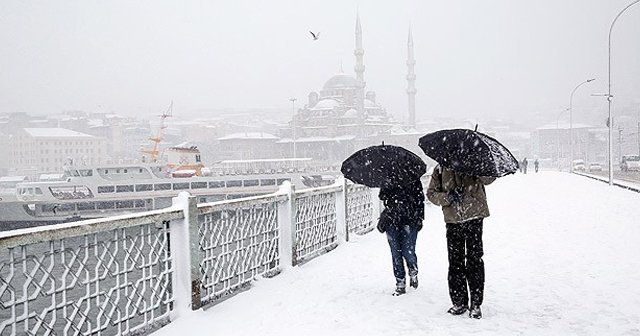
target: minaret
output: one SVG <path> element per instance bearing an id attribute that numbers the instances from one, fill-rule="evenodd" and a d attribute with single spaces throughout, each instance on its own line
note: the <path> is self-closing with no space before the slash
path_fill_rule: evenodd
<path id="1" fill-rule="evenodd" d="M 415 110 L 415 96 L 417 91 L 415 87 L 415 82 L 416 76 L 414 71 L 414 67 L 416 62 L 414 57 L 413 42 L 412 33 L 411 28 L 409 28 L 408 43 L 408 57 L 406 62 L 408 69 L 408 73 L 406 77 L 408 84 L 407 90 L 408 98 L 408 103 L 409 125 L 414 128 L 416 127 Z"/>
<path id="2" fill-rule="evenodd" d="M 356 75 L 356 80 L 358 81 L 359 87 L 357 91 L 357 100 L 356 105 L 360 122 L 364 124 L 364 89 L 366 85 L 364 79 L 364 75 L 365 67 L 363 62 L 363 58 L 364 52 L 362 45 L 362 31 L 360 23 L 359 13 L 357 13 L 355 32 L 355 47 L 354 54 L 356 57 L 356 64 L 354 68 Z"/>

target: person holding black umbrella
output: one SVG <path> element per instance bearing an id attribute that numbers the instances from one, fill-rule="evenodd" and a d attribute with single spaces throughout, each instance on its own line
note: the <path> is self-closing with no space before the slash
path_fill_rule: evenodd
<path id="1" fill-rule="evenodd" d="M 515 173 L 519 167 L 517 160 L 506 147 L 493 138 L 477 131 L 477 125 L 475 130 L 461 129 L 440 130 L 426 135 L 420 138 L 419 145 L 423 152 L 439 163 L 433 170 L 426 197 L 433 203 L 442 207 L 447 231 L 447 242 L 449 266 L 448 275 L 449 294 L 453 305 L 447 312 L 454 315 L 461 315 L 469 310 L 469 316 L 478 319 L 483 316 L 480 307 L 483 302 L 485 273 L 483 259 L 483 244 L 482 240 L 483 220 L 490 215 L 486 199 L 485 186 L 493 182 L 496 178 Z"/>
<path id="2" fill-rule="evenodd" d="M 427 193 L 427 198 L 433 203 L 442 207 L 445 221 L 449 264 L 448 277 L 449 293 L 453 306 L 447 311 L 453 315 L 461 315 L 469 310 L 469 316 L 478 319 L 482 317 L 480 306 L 483 301 L 485 273 L 484 274 L 482 231 L 484 218 L 490 215 L 484 186 L 493 182 L 496 177 L 481 177 L 457 173 L 450 169 L 438 165 L 433 171 Z"/>
<path id="3" fill-rule="evenodd" d="M 406 263 L 410 280 L 410 287 L 418 288 L 418 268 L 415 247 L 418 232 L 422 227 L 422 222 L 424 218 L 424 196 L 422 184 L 419 178 L 426 173 L 426 165 L 417 155 L 406 149 L 398 146 L 386 145 L 381 145 L 368 147 L 354 153 L 342 163 L 341 171 L 345 177 L 354 182 L 366 185 L 373 188 L 380 188 L 379 197 L 384 203 L 386 209 L 381 213 L 377 228 L 382 233 L 386 233 L 392 256 L 393 273 L 396 280 L 396 287 L 394 295 L 401 295 L 406 293 L 406 276 L 405 263 Z"/>
<path id="4" fill-rule="evenodd" d="M 379 197 L 383 202 L 385 207 L 379 221 L 377 228 L 382 233 L 386 232 L 387 239 L 391 250 L 393 270 L 396 281 L 394 296 L 406 294 L 406 277 L 405 262 L 407 267 L 410 280 L 410 286 L 417 289 L 418 285 L 418 271 L 417 256 L 415 250 L 417 236 L 423 225 L 424 215 L 424 196 L 422 182 L 418 179 L 413 181 L 408 185 L 401 185 L 388 184 L 381 187 Z"/>

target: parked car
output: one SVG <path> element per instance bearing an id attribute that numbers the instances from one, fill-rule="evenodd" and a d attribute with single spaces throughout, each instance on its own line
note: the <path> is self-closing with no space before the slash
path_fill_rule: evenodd
<path id="1" fill-rule="evenodd" d="M 626 172 L 631 170 L 640 171 L 640 156 L 638 155 L 624 155 L 621 160 L 620 167 L 621 170 Z"/>
<path id="2" fill-rule="evenodd" d="M 586 169 L 585 163 L 584 160 L 579 159 L 577 160 L 573 160 L 572 163 L 572 171 L 585 171 Z"/>
<path id="3" fill-rule="evenodd" d="M 599 172 L 603 170 L 602 165 L 599 163 L 590 163 L 588 169 L 591 172 Z"/>

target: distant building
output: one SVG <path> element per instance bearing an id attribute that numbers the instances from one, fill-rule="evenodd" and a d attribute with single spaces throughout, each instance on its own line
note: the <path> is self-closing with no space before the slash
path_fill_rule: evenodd
<path id="1" fill-rule="evenodd" d="M 561 122 L 544 125 L 535 129 L 532 136 L 533 148 L 533 152 L 541 159 L 550 159 L 555 165 L 565 169 L 569 167 L 571 149 L 570 145 L 571 139 L 569 123 Z M 597 162 L 602 163 L 606 153 L 606 138 L 602 139 L 599 132 L 596 127 L 590 125 L 573 123 L 573 159 L 581 159 L 587 162 Z"/>
<path id="2" fill-rule="evenodd" d="M 53 172 L 61 172 L 63 165 L 72 162 L 76 164 L 99 164 L 105 160 L 106 150 L 105 139 L 82 133 L 62 128 L 25 128 L 18 131 L 10 140 L 12 169 L 19 175 L 29 175 Z"/>
<path id="3" fill-rule="evenodd" d="M 219 151 L 216 160 L 237 160 L 260 159 L 283 157 L 282 153 L 275 145 L 279 138 L 271 134 L 259 132 L 248 132 L 244 133 L 236 133 L 225 136 L 218 139 L 218 145 Z"/>
<path id="4" fill-rule="evenodd" d="M 10 141 L 10 136 L 1 132 L 0 133 L 0 176 L 8 175 L 11 165 L 10 159 L 11 155 L 11 147 L 8 145 Z"/>

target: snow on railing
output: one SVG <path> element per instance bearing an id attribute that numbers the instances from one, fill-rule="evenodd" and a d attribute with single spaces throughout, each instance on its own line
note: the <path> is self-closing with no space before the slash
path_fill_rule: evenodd
<path id="1" fill-rule="evenodd" d="M 347 186 L 347 201 L 346 199 L 347 213 L 346 217 L 348 233 L 364 234 L 373 230 L 376 224 L 375 220 L 380 211 L 379 208 L 379 202 L 374 190 L 362 185 L 348 183 Z M 374 218 L 374 212 L 376 215 Z M 376 200 L 374 204 L 374 199 Z"/>
<path id="2" fill-rule="evenodd" d="M 269 275 L 277 271 L 280 262 L 279 257 L 279 244 L 280 238 L 278 218 L 278 205 L 286 200 L 286 195 L 267 195 L 231 201 L 219 202 L 198 207 L 198 236 L 201 296 L 202 304 L 213 302 L 244 287 L 259 275 Z"/>
<path id="3" fill-rule="evenodd" d="M 344 220 L 339 224 L 338 219 L 337 202 L 343 200 L 343 186 L 340 184 L 295 192 L 295 237 L 296 255 L 295 264 L 299 264 L 336 247 L 338 243 L 338 225 L 347 225 Z"/>
<path id="4" fill-rule="evenodd" d="M 0 335 L 95 335 L 119 335 L 139 333 L 169 323 L 169 313 L 173 304 L 171 256 L 169 249 L 169 222 L 183 217 L 182 211 L 171 209 L 137 215 L 4 232 L 0 237 Z"/>
<path id="5" fill-rule="evenodd" d="M 333 249 L 339 244 L 348 240 L 349 232 L 359 234 L 370 232 L 379 208 L 372 189 L 347 184 L 341 177 L 334 185 L 297 191 L 286 181 L 275 194 L 196 205 L 196 198 L 184 193 L 173 199 L 173 206 L 166 209 L 130 215 L 4 232 L 0 233 L 0 335 L 36 335 L 45 334 L 68 335 L 134 335 L 146 333 L 207 304 L 216 303 L 250 286 L 257 276 L 272 276 Z"/>

